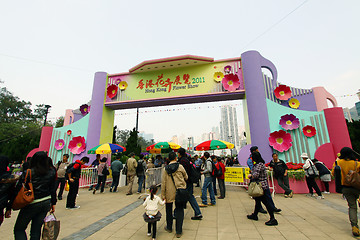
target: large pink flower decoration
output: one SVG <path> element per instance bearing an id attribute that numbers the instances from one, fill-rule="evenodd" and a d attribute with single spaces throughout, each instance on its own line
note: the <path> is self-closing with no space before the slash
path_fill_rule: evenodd
<path id="1" fill-rule="evenodd" d="M 299 127 L 299 123 L 300 123 L 298 118 L 296 118 L 296 116 L 292 114 L 287 114 L 282 116 L 279 122 L 279 123 L 282 127 L 282 128 L 286 130 L 290 130 L 297 129 Z"/>
<path id="2" fill-rule="evenodd" d="M 64 148 L 65 144 L 64 140 L 63 139 L 59 139 L 55 141 L 55 149 L 58 150 L 62 150 Z"/>
<path id="3" fill-rule="evenodd" d="M 73 154 L 79 154 L 85 151 L 86 146 L 85 139 L 84 137 L 78 136 L 77 137 L 73 137 L 68 146 L 68 147 Z"/>
<path id="4" fill-rule="evenodd" d="M 240 87 L 240 82 L 238 76 L 234 74 L 226 74 L 222 80 L 223 88 L 229 91 L 234 91 Z"/>
<path id="5" fill-rule="evenodd" d="M 84 116 L 89 113 L 89 109 L 90 109 L 88 105 L 86 104 L 84 104 L 80 106 L 80 111 L 82 114 Z"/>
<path id="6" fill-rule="evenodd" d="M 107 96 L 111 99 L 115 97 L 117 93 L 118 89 L 119 88 L 115 85 L 114 84 L 110 85 L 107 89 Z"/>
<path id="7" fill-rule="evenodd" d="M 280 131 L 275 131 L 271 133 L 270 132 L 269 141 L 270 145 L 276 150 L 280 152 L 287 151 L 292 145 L 292 139 L 290 133 L 288 133 L 283 130 L 278 130 Z"/>
<path id="8" fill-rule="evenodd" d="M 274 91 L 275 97 L 280 100 L 288 100 L 290 98 L 292 93 L 290 87 L 289 87 L 285 85 L 279 85 Z"/>
<path id="9" fill-rule="evenodd" d="M 304 135 L 308 137 L 314 137 L 312 136 L 316 135 L 316 131 L 315 127 L 308 125 L 304 127 L 303 128 L 302 130 Z"/>

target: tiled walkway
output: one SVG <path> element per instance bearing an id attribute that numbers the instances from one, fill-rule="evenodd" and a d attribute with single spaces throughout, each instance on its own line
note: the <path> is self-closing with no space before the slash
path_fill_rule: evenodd
<path id="1" fill-rule="evenodd" d="M 268 220 L 268 215 L 260 214 L 259 221 L 247 220 L 246 215 L 252 213 L 254 206 L 254 201 L 250 199 L 244 189 L 237 187 L 228 187 L 226 198 L 221 200 L 217 200 L 217 205 L 201 209 L 204 217 L 202 221 L 194 221 L 189 218 L 194 215 L 189 203 L 185 213 L 182 239 L 264 239 L 353 239 L 347 213 L 347 204 L 340 194 L 334 194 L 326 195 L 324 200 L 319 200 L 301 195 L 296 195 L 291 199 L 286 199 L 281 195 L 276 195 L 274 200 L 277 207 L 283 210 L 280 214 L 275 214 L 280 225 L 273 227 L 265 226 L 264 222 Z M 80 190 L 77 204 L 82 207 L 77 210 L 65 210 L 65 200 L 59 201 L 56 210 L 56 216 L 61 222 L 61 232 L 58 239 L 95 239 L 99 240 L 104 239 L 112 240 L 119 239 L 151 239 L 146 236 L 147 226 L 142 217 L 144 210 L 141 205 L 142 201 L 138 200 L 139 194 L 125 196 L 125 189 L 121 188 L 118 193 L 110 193 L 107 188 L 105 193 L 94 195 L 86 190 Z M 14 212 L 11 219 L 6 219 L 0 229 L 0 240 L 13 239 L 12 229 L 18 213 Z M 163 217 L 158 224 L 158 230 L 157 239 L 175 239 L 175 233 L 168 233 L 164 230 L 165 216 L 165 209 L 161 208 Z M 199 195 L 201 189 L 195 188 L 195 195 Z"/>

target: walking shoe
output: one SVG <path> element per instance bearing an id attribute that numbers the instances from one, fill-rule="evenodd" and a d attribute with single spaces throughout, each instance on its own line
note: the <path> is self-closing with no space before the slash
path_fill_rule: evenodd
<path id="1" fill-rule="evenodd" d="M 282 211 L 281 209 L 277 208 L 275 208 L 274 211 L 276 213 L 278 213 Z"/>
<path id="2" fill-rule="evenodd" d="M 176 234 L 176 238 L 180 238 L 182 235 L 183 234 Z"/>
<path id="3" fill-rule="evenodd" d="M 66 207 L 66 209 L 71 209 L 69 210 L 78 209 L 81 207 L 79 206 L 75 206 L 73 207 Z"/>
<path id="4" fill-rule="evenodd" d="M 317 199 L 324 199 L 324 196 L 317 196 Z"/>
<path id="5" fill-rule="evenodd" d="M 60 196 L 59 195 L 58 200 L 62 200 L 62 197 Z"/>
<path id="6" fill-rule="evenodd" d="M 315 197 L 315 194 L 307 193 L 309 194 L 306 194 L 307 197 Z"/>
<path id="7" fill-rule="evenodd" d="M 207 207 L 209 205 L 205 204 L 201 203 L 200 205 L 199 203 L 199 207 Z"/>
<path id="8" fill-rule="evenodd" d="M 111 187 L 110 190 L 111 193 L 113 191 Z"/>
<path id="9" fill-rule="evenodd" d="M 258 220 L 258 216 L 254 214 L 250 214 L 252 215 L 247 215 L 247 218 L 253 220 L 257 221 Z"/>
<path id="10" fill-rule="evenodd" d="M 132 195 L 132 193 L 128 193 L 125 195 Z"/>
<path id="11" fill-rule="evenodd" d="M 291 193 L 289 195 L 290 198 L 294 197 L 293 196 L 293 191 L 291 191 Z"/>
<path id="12" fill-rule="evenodd" d="M 273 226 L 278 225 L 278 223 L 276 219 L 275 218 L 273 219 L 268 220 L 270 221 L 265 222 L 265 225 L 269 226 Z"/>
<path id="13" fill-rule="evenodd" d="M 96 193 L 96 189 L 94 189 L 93 192 L 94 195 Z"/>
<path id="14" fill-rule="evenodd" d="M 286 198 L 289 198 L 289 195 L 284 194 L 285 199 Z"/>
<path id="15" fill-rule="evenodd" d="M 321 193 L 327 194 L 330 194 L 330 192 L 325 191 Z"/>
<path id="16" fill-rule="evenodd" d="M 357 226 L 353 226 L 352 229 L 352 234 L 355 236 L 360 236 L 359 228 Z"/>
<path id="17" fill-rule="evenodd" d="M 262 208 L 258 211 L 263 214 L 267 214 L 267 211 Z"/>
<path id="18" fill-rule="evenodd" d="M 223 199 L 225 198 L 221 196 L 219 197 L 217 198 L 219 199 Z"/>
<path id="19" fill-rule="evenodd" d="M 169 229 L 168 230 L 167 226 L 164 226 L 164 230 L 170 233 L 173 231 Z"/>
<path id="20" fill-rule="evenodd" d="M 202 220 L 203 216 L 201 214 L 193 217 L 191 217 L 191 220 Z"/>
<path id="21" fill-rule="evenodd" d="M 147 233 L 147 236 L 151 236 L 151 233 Z"/>
<path id="22" fill-rule="evenodd" d="M 215 206 L 217 204 L 209 203 L 208 202 L 208 206 Z"/>

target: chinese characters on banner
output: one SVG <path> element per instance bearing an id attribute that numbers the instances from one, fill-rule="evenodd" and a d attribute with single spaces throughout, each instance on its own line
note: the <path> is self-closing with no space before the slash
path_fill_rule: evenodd
<path id="1" fill-rule="evenodd" d="M 245 168 L 245 172 L 243 168 L 239 167 L 226 167 L 225 176 L 225 182 L 240 182 L 240 183 L 244 182 L 244 174 L 247 170 L 249 168 Z"/>
<path id="2" fill-rule="evenodd" d="M 143 79 L 139 80 L 138 84 L 136 88 L 137 89 L 141 90 L 145 89 L 145 93 L 164 92 L 170 92 L 173 90 L 175 90 L 193 88 L 199 87 L 199 83 L 204 83 L 205 81 L 204 77 L 200 78 L 192 78 L 192 82 L 190 79 L 190 75 L 188 74 L 183 74 L 183 76 L 177 75 L 173 80 L 169 78 L 164 77 L 163 73 L 157 77 L 157 80 L 151 80 L 153 79 L 145 80 Z"/>

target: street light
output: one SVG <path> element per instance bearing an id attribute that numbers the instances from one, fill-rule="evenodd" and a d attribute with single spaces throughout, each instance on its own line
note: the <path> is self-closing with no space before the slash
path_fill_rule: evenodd
<path id="1" fill-rule="evenodd" d="M 45 118 L 44 123 L 44 127 L 46 125 L 47 117 L 49 108 L 52 108 L 50 107 L 52 106 L 48 105 L 43 106 L 46 108 Z"/>
<path id="2" fill-rule="evenodd" d="M 191 141 L 192 137 L 188 137 L 189 142 L 188 149 L 190 155 L 191 153 Z"/>
<path id="3" fill-rule="evenodd" d="M 230 142 L 232 143 L 232 136 L 228 136 Z M 232 149 L 230 149 L 231 153 L 231 158 L 232 156 Z"/>

